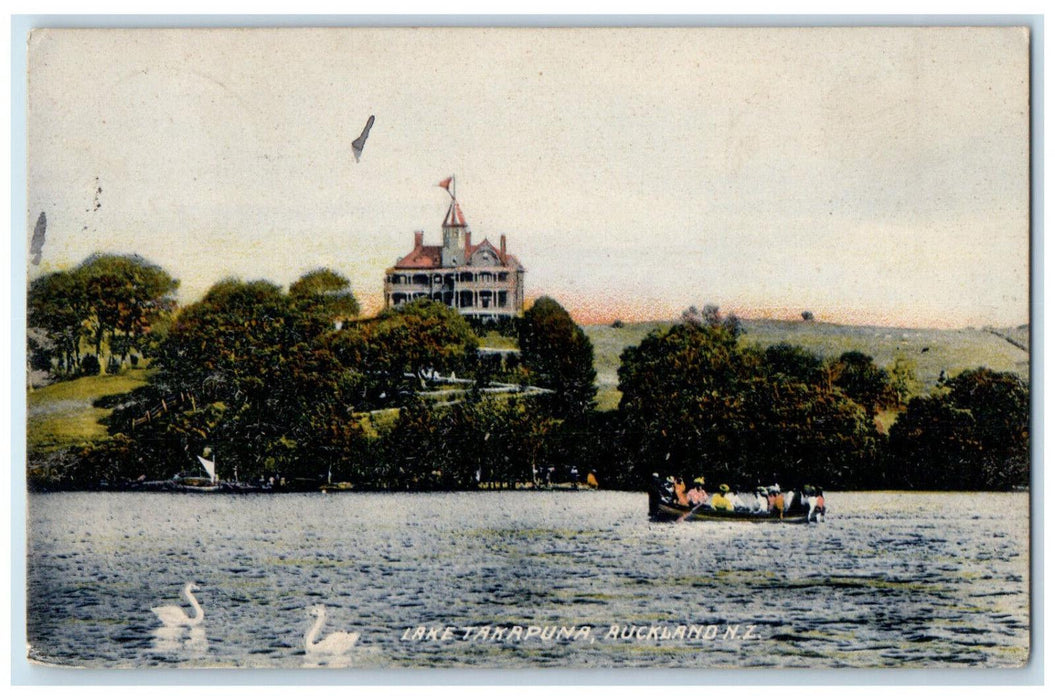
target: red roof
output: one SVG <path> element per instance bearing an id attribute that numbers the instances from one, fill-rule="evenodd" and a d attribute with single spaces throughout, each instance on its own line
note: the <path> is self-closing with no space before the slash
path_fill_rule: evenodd
<path id="1" fill-rule="evenodd" d="M 396 262 L 394 268 L 411 269 L 430 269 L 441 268 L 442 262 L 442 246 L 418 244 L 423 235 L 417 231 L 414 250 Z M 504 254 L 486 239 L 476 245 L 466 244 L 464 252 L 464 259 L 466 263 L 471 260 L 473 254 L 483 247 L 490 249 L 499 260 L 502 266 L 524 270 L 517 258 L 509 254 Z M 444 227 L 467 227 L 464 216 L 457 201 L 453 199 L 444 220 Z"/>
<path id="2" fill-rule="evenodd" d="M 395 266 L 397 268 L 416 268 L 420 269 L 437 268 L 441 266 L 441 246 L 425 245 L 417 246 L 407 255 L 398 261 Z"/>

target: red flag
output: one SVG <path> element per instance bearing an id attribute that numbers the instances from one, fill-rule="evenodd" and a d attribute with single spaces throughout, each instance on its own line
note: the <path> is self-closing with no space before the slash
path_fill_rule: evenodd
<path id="1" fill-rule="evenodd" d="M 453 175 L 439 182 L 437 186 L 438 186 L 446 190 L 450 193 L 450 185 L 453 179 Z"/>

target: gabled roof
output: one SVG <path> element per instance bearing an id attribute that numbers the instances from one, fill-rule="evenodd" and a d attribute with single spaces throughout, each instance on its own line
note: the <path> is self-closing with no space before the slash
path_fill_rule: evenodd
<path id="1" fill-rule="evenodd" d="M 442 247 L 433 245 L 421 245 L 414 248 L 410 253 L 399 260 L 394 267 L 399 268 L 424 269 L 441 267 L 441 253 Z"/>
<path id="2" fill-rule="evenodd" d="M 396 262 L 393 269 L 433 269 L 442 267 L 442 246 L 430 245 L 421 245 L 416 247 L 408 254 Z M 469 264 L 474 254 L 482 249 L 490 250 L 499 261 L 500 265 L 504 267 L 511 267 L 520 271 L 524 271 L 523 267 L 516 257 L 508 253 L 503 257 L 500 251 L 486 239 L 478 244 L 465 246 L 465 264 Z"/>
<path id="3" fill-rule="evenodd" d="M 503 267 L 512 267 L 524 272 L 523 267 L 515 256 L 507 253 L 505 255 L 485 238 L 485 239 L 478 244 L 473 246 L 468 246 L 466 250 L 466 260 L 470 262 L 472 257 L 478 250 L 486 248 L 490 250 L 495 256 Z"/>

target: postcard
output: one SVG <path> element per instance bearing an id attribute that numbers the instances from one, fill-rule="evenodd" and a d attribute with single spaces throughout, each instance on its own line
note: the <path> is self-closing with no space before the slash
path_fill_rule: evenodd
<path id="1" fill-rule="evenodd" d="M 1030 659 L 1030 337 L 1030 28 L 1012 26 L 770 27 L 331 28 L 35 29 L 27 42 L 27 655 L 32 663 L 76 668 L 635 669 L 985 669 L 1022 667 Z"/>

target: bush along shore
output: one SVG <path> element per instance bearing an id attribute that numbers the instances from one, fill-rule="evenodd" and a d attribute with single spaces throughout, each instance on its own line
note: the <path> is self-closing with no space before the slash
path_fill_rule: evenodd
<path id="1" fill-rule="evenodd" d="M 641 489 L 655 473 L 751 489 L 761 483 L 818 484 L 827 489 L 940 489 L 1005 490 L 1029 484 L 1029 389 L 1019 374 L 978 367 L 941 377 L 925 392 L 905 356 L 882 368 L 861 348 L 826 357 L 789 342 L 754 344 L 741 321 L 712 307 L 688 310 L 675 323 L 659 324 L 618 356 L 618 403 L 612 410 L 598 411 L 594 345 L 557 301 L 543 296 L 515 322 L 499 329 L 472 325 L 454 310 L 425 299 L 363 319 L 347 279 L 329 270 L 312 271 L 285 290 L 266 281 L 221 280 L 199 301 L 178 310 L 170 298 L 177 282 L 138 257 L 93 256 L 77 271 L 38 278 L 29 289 L 31 368 L 58 381 L 30 392 L 28 481 L 31 489 L 129 488 L 201 473 L 198 456 L 210 457 L 220 481 L 292 489 L 325 487 L 364 490 L 453 490 L 598 482 L 602 488 Z M 127 292 L 128 301 L 110 310 L 106 305 Z"/>

